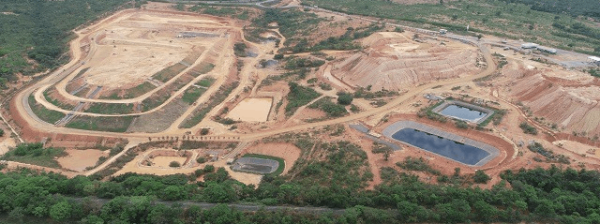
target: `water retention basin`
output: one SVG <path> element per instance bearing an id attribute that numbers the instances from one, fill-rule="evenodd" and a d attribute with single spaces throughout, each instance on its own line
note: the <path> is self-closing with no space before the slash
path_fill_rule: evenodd
<path id="1" fill-rule="evenodd" d="M 387 127 L 383 132 L 384 135 L 391 138 L 430 152 L 434 153 L 464 164 L 472 166 L 481 166 L 492 160 L 499 154 L 499 150 L 489 145 L 460 136 L 442 131 L 422 124 L 410 121 L 399 121 Z"/>
<path id="2" fill-rule="evenodd" d="M 489 109 L 467 103 L 459 101 L 447 101 L 433 109 L 433 112 L 437 113 L 444 116 L 469 122 L 476 123 L 481 123 L 489 117 L 495 112 Z"/>

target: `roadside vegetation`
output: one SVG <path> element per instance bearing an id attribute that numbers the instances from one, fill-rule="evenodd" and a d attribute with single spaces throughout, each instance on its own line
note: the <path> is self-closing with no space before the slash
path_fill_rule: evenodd
<path id="1" fill-rule="evenodd" d="M 19 162 L 28 164 L 32 164 L 45 167 L 56 168 L 61 168 L 57 161 L 55 159 L 58 157 L 66 155 L 63 149 L 59 148 L 43 148 L 43 143 L 23 143 L 18 145 L 13 149 L 9 151 L 0 158 L 2 160 L 6 160 Z"/>
<path id="2" fill-rule="evenodd" d="M 108 93 L 104 93 L 99 96 L 100 99 L 129 99 L 138 97 L 156 88 L 154 85 L 146 81 L 134 87 L 128 89 L 120 90 L 109 91 Z"/>
<path id="3" fill-rule="evenodd" d="M 65 125 L 66 127 L 71 128 L 89 130 L 97 131 L 118 132 L 125 132 L 128 128 L 133 120 L 136 116 L 110 117 L 101 117 L 81 116 L 77 116 Z"/>
<path id="4" fill-rule="evenodd" d="M 285 108 L 286 115 L 290 116 L 290 115 L 294 114 L 297 109 L 305 105 L 319 97 L 321 94 L 317 93 L 314 89 L 307 87 L 302 86 L 294 82 L 290 82 L 288 83 L 290 90 L 287 96 L 288 103 Z"/>
<path id="5" fill-rule="evenodd" d="M 226 85 L 220 87 L 219 91 L 218 91 L 211 96 L 207 102 L 207 103 L 203 104 L 197 108 L 195 110 L 189 117 L 185 119 L 179 127 L 182 128 L 190 128 L 196 125 L 201 122 L 210 111 L 215 107 L 223 102 L 227 97 L 239 84 L 239 82 L 236 82 Z"/>
<path id="6" fill-rule="evenodd" d="M 51 124 L 53 124 L 64 117 L 65 115 L 64 113 L 48 109 L 42 105 L 37 103 L 35 99 L 33 94 L 31 94 L 28 99 L 28 103 L 33 113 L 42 120 Z"/>
<path id="7" fill-rule="evenodd" d="M 309 5 L 317 5 L 318 7 L 353 14 L 383 18 L 401 22 L 407 25 L 435 30 L 441 28 L 454 32 L 466 34 L 466 24 L 471 24 L 469 31 L 514 39 L 522 39 L 529 42 L 534 42 L 544 45 L 586 53 L 600 55 L 600 51 L 595 51 L 600 44 L 600 28 L 585 18 L 590 17 L 598 19 L 599 7 L 597 1 L 591 0 L 563 1 L 554 0 L 551 2 L 563 2 L 555 5 L 539 0 L 510 0 L 494 1 L 490 0 L 478 1 L 455 1 L 449 2 L 439 1 L 444 4 L 419 4 L 409 5 L 399 4 L 392 1 L 365 1 L 343 0 L 309 0 L 302 3 Z M 562 13 L 575 15 L 580 17 L 573 17 Z M 529 4 L 525 5 L 517 2 Z"/>
<path id="8" fill-rule="evenodd" d="M 534 127 L 530 125 L 526 122 L 522 122 L 519 126 L 523 131 L 526 134 L 536 135 L 538 134 L 538 130 Z"/>
<path id="9" fill-rule="evenodd" d="M 206 92 L 207 88 L 210 87 L 215 80 L 211 77 L 206 77 L 194 84 L 200 87 L 192 86 L 190 86 L 184 93 L 182 97 L 182 100 L 187 103 L 191 105 L 196 102 L 201 95 L 205 92 Z"/>
<path id="10" fill-rule="evenodd" d="M 90 103 L 87 109 L 84 110 L 85 112 L 101 114 L 128 114 L 134 112 L 134 104 L 112 103 Z"/>
<path id="11" fill-rule="evenodd" d="M 347 115 L 348 113 L 344 106 L 336 103 L 332 102 L 333 99 L 330 97 L 324 97 L 308 106 L 308 108 L 317 109 L 319 109 L 323 111 L 328 115 L 326 116 L 332 118 L 341 117 Z"/>

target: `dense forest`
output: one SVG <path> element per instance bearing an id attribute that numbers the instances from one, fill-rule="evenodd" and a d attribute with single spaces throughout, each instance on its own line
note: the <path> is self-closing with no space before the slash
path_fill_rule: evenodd
<path id="1" fill-rule="evenodd" d="M 48 173 L 37 173 L 26 169 L 0 173 L 0 213 L 3 220 L 14 222 L 33 222 L 126 223 L 381 223 L 432 222 L 458 223 L 479 222 L 485 223 L 496 222 L 515 223 L 525 221 L 559 223 L 600 223 L 600 174 L 596 171 L 563 169 L 553 166 L 546 170 L 539 168 L 531 170 L 506 171 L 501 174 L 502 181 L 488 190 L 464 184 L 466 176 L 462 176 L 459 169 L 450 177 L 438 178 L 438 184 L 425 184 L 417 176 L 385 168 L 380 171 L 385 181 L 373 190 L 363 190 L 371 177 L 365 152 L 356 145 L 346 142 L 320 143 L 317 148 L 325 153 L 321 161 L 298 161 L 292 171 L 294 175 L 278 176 L 265 176 L 260 186 L 245 185 L 230 178 L 228 173 L 222 168 L 216 169 L 209 165 L 189 175 L 162 176 L 126 174 L 101 181 L 96 176 L 88 177 L 80 176 L 70 179 L 58 174 Z M 208 209 L 204 209 L 181 201 L 275 205 L 316 206 L 345 209 L 342 215 L 324 214 L 320 215 L 285 211 L 272 212 L 263 210 L 253 213 L 246 213 L 221 205 Z M 422 159 L 400 165 L 406 170 Z M 301 140 L 296 144 L 306 144 L 308 140 Z M 203 177 L 203 181 L 197 181 L 197 177 Z M 481 171 L 478 176 L 486 176 Z M 420 164 L 421 168 L 428 165 Z"/>
<path id="2" fill-rule="evenodd" d="M 4 84 L 17 73 L 28 75 L 54 68 L 69 59 L 66 53 L 68 49 L 67 43 L 72 36 L 72 30 L 81 25 L 97 18 L 108 12 L 113 11 L 124 4 L 128 0 L 67 0 L 61 1 L 25 0 L 0 0 L 0 84 Z"/>
<path id="3" fill-rule="evenodd" d="M 501 1 L 513 3 L 520 3 L 528 5 L 534 10 L 548 12 L 558 14 L 567 14 L 573 16 L 583 16 L 592 17 L 600 19 L 600 1 L 596 0 L 501 0 Z"/>

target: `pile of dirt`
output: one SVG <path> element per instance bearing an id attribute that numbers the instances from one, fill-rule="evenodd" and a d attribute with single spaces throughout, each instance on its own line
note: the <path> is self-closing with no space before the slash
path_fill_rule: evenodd
<path id="1" fill-rule="evenodd" d="M 510 97 L 514 100 L 522 103 L 531 112 L 534 117 L 543 117 L 546 122 L 550 124 L 556 124 L 560 131 L 568 133 L 574 132 L 579 133 L 586 132 L 589 137 L 600 133 L 600 104 L 600 95 L 596 94 L 600 91 L 600 81 L 591 79 L 589 75 L 575 71 L 566 71 L 543 69 L 537 70 L 536 74 L 526 75 L 519 79 L 508 81 L 513 85 L 510 85 Z"/>
<path id="2" fill-rule="evenodd" d="M 330 73 L 343 82 L 355 87 L 370 87 L 375 91 L 383 89 L 390 90 L 399 90 L 435 80 L 453 78 L 466 75 L 476 74 L 479 69 L 477 65 L 478 52 L 477 48 L 463 43 L 455 42 L 432 40 L 425 40 L 415 41 L 409 38 L 414 34 L 407 32 L 403 33 L 381 32 L 365 38 L 362 43 L 365 49 L 352 55 L 339 63 L 335 64 Z"/>

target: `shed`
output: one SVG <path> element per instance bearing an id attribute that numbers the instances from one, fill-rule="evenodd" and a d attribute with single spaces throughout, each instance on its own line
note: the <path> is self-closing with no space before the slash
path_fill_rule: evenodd
<path id="1" fill-rule="evenodd" d="M 557 52 L 557 50 L 553 48 L 549 48 L 541 46 L 538 46 L 537 49 L 541 51 L 553 54 L 556 54 Z"/>

